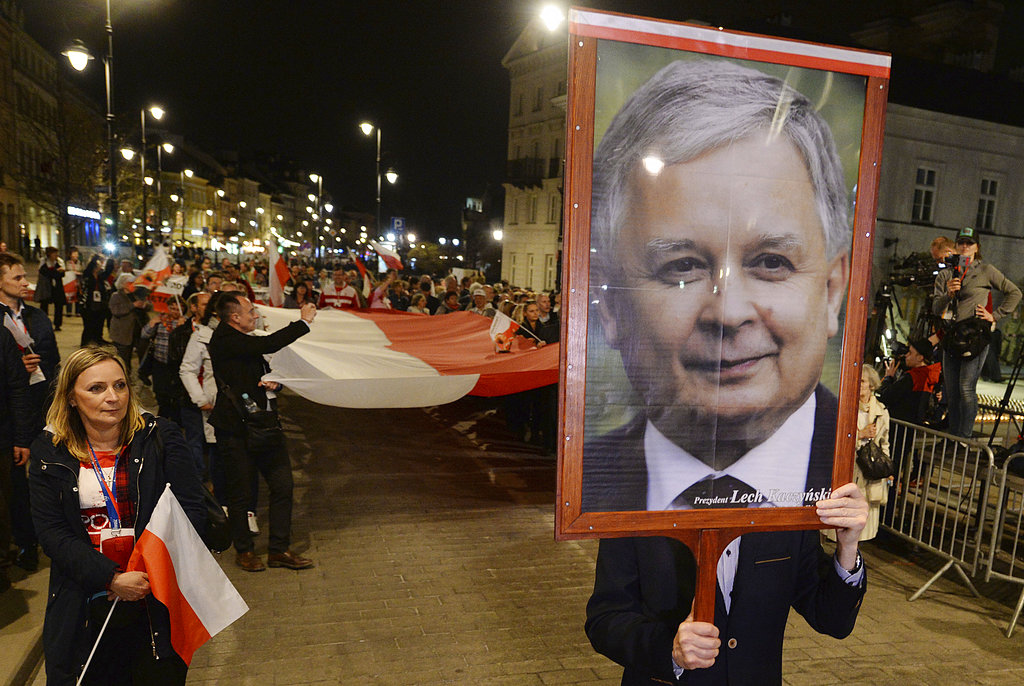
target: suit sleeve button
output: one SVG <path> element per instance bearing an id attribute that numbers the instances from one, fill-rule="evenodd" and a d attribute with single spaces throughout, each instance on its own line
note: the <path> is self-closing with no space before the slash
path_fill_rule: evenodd
<path id="1" fill-rule="evenodd" d="M 730 638 L 727 643 L 728 647 L 732 649 L 736 648 L 738 641 L 734 638 Z"/>

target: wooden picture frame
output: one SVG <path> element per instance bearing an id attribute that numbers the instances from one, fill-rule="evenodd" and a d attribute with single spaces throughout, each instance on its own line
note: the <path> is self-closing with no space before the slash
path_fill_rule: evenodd
<path id="1" fill-rule="evenodd" d="M 593 238 L 595 154 L 623 103 L 642 89 L 656 94 L 654 75 L 674 63 L 724 64 L 758 72 L 789 84 L 816 84 L 814 94 L 805 94 L 831 129 L 842 168 L 843 184 L 850 194 L 847 206 L 853 243 L 845 247 L 848 286 L 840 296 L 841 324 L 823 358 L 831 370 L 831 393 L 838 397 L 830 489 L 852 480 L 857 407 L 879 178 L 890 56 L 869 52 L 576 8 L 570 11 L 563 284 L 559 466 L 556 504 L 556 539 L 672 534 L 710 552 L 718 543 L 699 544 L 696 533 L 701 530 L 723 531 L 724 542 L 745 531 L 822 528 L 812 506 L 741 507 L 649 510 L 633 497 L 628 508 L 615 498 L 615 473 L 604 481 L 594 479 L 595 470 L 607 477 L 605 453 L 617 455 L 623 445 L 642 451 L 640 441 L 611 443 L 612 449 L 598 455 L 604 436 L 638 434 L 628 427 L 651 413 L 675 427 L 672 403 L 658 403 L 665 385 L 674 379 L 671 361 L 660 369 L 662 357 L 645 369 L 638 351 L 641 336 L 653 337 L 663 322 L 631 319 L 626 327 L 616 313 L 644 308 L 629 299 L 644 296 L 643 290 L 627 279 L 664 271 L 661 266 L 648 270 L 633 257 L 624 257 L 619 279 L 626 284 L 594 278 L 598 266 L 621 256 L 635 256 L 644 250 L 627 250 L 625 229 Z M 666 170 L 709 155 L 732 144 L 706 147 L 695 157 L 663 161 Z M 689 400 L 680 404 L 686 416 L 720 416 L 721 407 L 689 407 Z M 634 416 L 606 420 L 610 409 L 633 409 Z M 685 259 L 664 273 L 692 270 Z M 716 372 L 719 384 L 730 360 L 721 359 Z M 616 181 L 636 195 L 639 181 Z M 628 206 L 631 218 L 640 214 L 633 205 Z M 614 346 L 600 339 L 618 337 Z M 603 499 L 608 483 L 613 497 Z"/>

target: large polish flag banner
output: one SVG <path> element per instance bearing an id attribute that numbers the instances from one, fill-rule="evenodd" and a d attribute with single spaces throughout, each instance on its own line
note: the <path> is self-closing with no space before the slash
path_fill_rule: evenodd
<path id="1" fill-rule="evenodd" d="M 148 574 L 152 595 L 167 607 L 170 617 L 172 647 L 186 664 L 190 664 L 194 652 L 212 637 L 243 615 L 249 609 L 202 541 L 174 496 L 168 483 L 155 508 L 149 523 L 137 541 L 125 571 L 142 571 Z"/>
<path id="2" fill-rule="evenodd" d="M 332 406 L 354 408 L 425 407 L 452 402 L 465 395 L 500 396 L 558 383 L 559 345 L 554 344 L 538 349 L 525 340 L 510 353 L 497 353 L 490 334 L 491 318 L 464 311 L 438 317 L 387 310 L 320 310 L 309 333 L 274 355 L 271 362 L 272 372 L 263 378 L 284 384 L 298 394 L 314 402 Z M 299 318 L 299 311 L 260 306 L 258 310 L 272 332 Z"/>

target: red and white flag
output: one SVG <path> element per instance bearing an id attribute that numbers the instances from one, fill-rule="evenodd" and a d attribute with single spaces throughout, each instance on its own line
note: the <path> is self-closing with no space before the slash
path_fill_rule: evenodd
<path id="1" fill-rule="evenodd" d="M 77 273 L 72 271 L 66 271 L 63 276 L 62 283 L 65 297 L 71 299 L 76 299 L 78 290 Z"/>
<path id="2" fill-rule="evenodd" d="M 275 307 L 282 307 L 284 300 L 284 286 L 290 278 L 290 271 L 283 255 L 279 253 L 276 242 L 272 239 L 268 242 L 269 270 L 269 277 L 268 279 L 270 304 Z"/>
<path id="3" fill-rule="evenodd" d="M 351 259 L 355 264 L 360 274 L 363 285 L 362 292 L 364 299 L 369 300 L 371 291 L 370 281 L 369 280 L 366 267 L 353 250 L 349 247 L 348 251 Z"/>
<path id="4" fill-rule="evenodd" d="M 154 253 L 144 267 L 140 276 L 126 286 L 126 290 L 130 292 L 140 287 L 152 289 L 157 285 L 161 284 L 171 273 L 171 263 L 163 246 L 159 245 L 154 247 Z"/>
<path id="5" fill-rule="evenodd" d="M 148 574 L 152 595 L 167 607 L 170 617 L 172 647 L 186 664 L 190 664 L 194 652 L 208 640 L 243 615 L 249 608 L 204 544 L 174 496 L 168 483 L 155 508 L 149 523 L 137 541 L 125 571 L 143 571 Z"/>
<path id="6" fill-rule="evenodd" d="M 464 310 L 441 316 L 429 316 L 392 310 L 326 310 L 318 311 L 316 322 L 309 333 L 274 355 L 271 364 L 273 371 L 263 379 L 276 381 L 313 402 L 339 407 L 366 408 L 425 407 L 451 402 L 467 394 L 486 397 L 506 395 L 559 382 L 559 345 L 555 343 L 539 348 L 523 344 L 521 354 L 499 354 L 489 333 L 490 319 Z M 299 311 L 259 306 L 259 312 L 271 332 L 299 318 Z"/>
<path id="7" fill-rule="evenodd" d="M 380 244 L 374 240 L 370 240 L 370 245 L 384 261 L 389 269 L 394 269 L 397 271 L 401 271 L 403 267 L 398 253 Z"/>
<path id="8" fill-rule="evenodd" d="M 489 331 L 491 339 L 497 342 L 504 340 L 510 340 L 511 338 L 520 327 L 520 325 L 500 311 L 495 313 Z"/>

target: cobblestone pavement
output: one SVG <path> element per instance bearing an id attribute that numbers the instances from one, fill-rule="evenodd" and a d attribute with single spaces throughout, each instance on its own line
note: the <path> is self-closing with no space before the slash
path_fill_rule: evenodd
<path id="1" fill-rule="evenodd" d="M 320 407 L 289 394 L 281 403 L 295 468 L 294 548 L 316 560 L 316 568 L 299 572 L 277 569 L 250 575 L 234 566 L 231 552 L 220 556 L 220 563 L 251 607 L 249 613 L 196 652 L 188 684 L 515 684 L 617 684 L 622 670 L 591 650 L 582 629 L 584 607 L 591 588 L 596 541 L 553 541 L 554 460 L 506 437 L 494 404 L 474 398 L 431 410 L 362 411 Z M 1000 600 L 976 599 L 949 574 L 913 604 L 905 599 L 938 568 L 934 559 L 897 543 L 867 543 L 869 591 L 854 635 L 842 642 L 812 633 L 798 616 L 791 619 L 785 650 L 786 684 L 1018 684 L 1024 682 L 1024 629 L 1007 640 L 1003 633 L 1019 589 L 981 585 L 986 595 Z M 13 626 L 40 625 L 45 592 L 40 587 L 44 571 L 16 583 L 19 595 L 4 594 L 0 616 L 0 663 L 19 659 L 14 644 Z M 75 344 L 81 327 L 72 319 L 61 334 L 62 351 Z M 266 522 L 266 490 L 261 495 L 260 521 Z M 265 553 L 266 533 L 257 538 L 257 552 Z"/>

